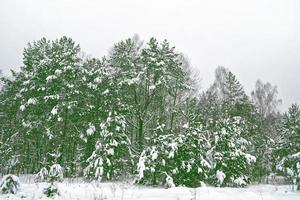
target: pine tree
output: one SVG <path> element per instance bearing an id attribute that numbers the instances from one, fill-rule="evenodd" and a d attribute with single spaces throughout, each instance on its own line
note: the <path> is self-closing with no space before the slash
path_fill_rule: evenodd
<path id="1" fill-rule="evenodd" d="M 17 96 L 20 101 L 19 110 L 22 120 L 22 124 L 25 138 L 24 141 L 28 147 L 25 151 L 29 155 L 36 155 L 30 163 L 42 163 L 41 157 L 51 161 L 51 154 L 58 151 L 60 155 L 58 162 L 65 167 L 66 174 L 74 172 L 75 165 L 74 158 L 76 154 L 74 147 L 76 147 L 79 136 L 78 130 L 76 128 L 79 117 L 77 114 L 79 109 L 78 106 L 80 100 L 80 89 L 79 91 L 81 73 L 79 53 L 81 48 L 73 42 L 70 38 L 63 37 L 54 41 L 48 41 L 44 38 L 29 45 L 24 51 L 24 66 L 21 71 L 22 77 L 22 85 Z M 29 167 L 34 171 L 42 166 L 33 166 Z"/>
<path id="2" fill-rule="evenodd" d="M 103 180 L 110 180 L 114 178 L 118 178 L 123 175 L 130 170 L 130 164 L 132 164 L 132 159 L 130 147 L 130 141 L 126 133 L 126 123 L 123 116 L 114 111 L 109 113 L 107 118 L 107 120 L 100 124 L 100 137 L 95 146 L 95 149 L 92 154 L 87 160 L 88 165 L 85 170 L 85 176 L 90 179 Z"/>
<path id="3" fill-rule="evenodd" d="M 111 106 L 110 99 L 114 98 L 111 93 L 112 93 L 113 89 L 111 86 L 112 83 L 110 75 L 110 69 L 107 62 L 105 57 L 100 60 L 93 58 L 85 60 L 83 64 L 82 83 L 80 90 L 84 97 L 80 105 L 78 105 L 81 109 L 79 110 L 78 129 L 81 130 L 80 137 L 82 150 L 81 155 L 78 159 L 81 161 L 86 161 L 92 154 L 95 148 L 96 143 L 100 136 L 99 132 L 100 130 L 100 124 L 106 119 L 109 108 Z M 84 168 L 87 166 L 86 165 L 80 166 Z"/>
<path id="4" fill-rule="evenodd" d="M 232 72 L 227 69 L 223 67 L 218 67 L 215 72 L 215 80 L 213 84 L 209 89 L 209 93 L 210 92 L 218 97 L 221 102 L 222 102 L 224 111 L 231 114 L 232 117 L 236 111 L 236 106 L 242 102 L 245 98 L 246 95 L 241 84 L 239 82 L 236 77 Z"/>
<path id="5" fill-rule="evenodd" d="M 249 183 L 249 167 L 256 161 L 255 157 L 248 153 L 248 147 L 251 143 L 243 138 L 241 135 L 243 131 L 244 122 L 242 118 L 238 117 L 234 117 L 221 120 L 217 122 L 217 128 L 213 134 L 215 138 L 212 143 L 212 147 L 211 151 L 213 163 L 213 173 L 215 173 L 215 178 L 213 182 L 215 185 L 224 186 L 232 185 L 239 186 L 244 186 Z"/>
<path id="6" fill-rule="evenodd" d="M 12 71 L 13 78 L 2 78 L 3 83 L 3 87 L 0 93 L 0 124 L 1 122 L 0 131 L 0 165 L 3 173 L 18 173 L 22 166 L 21 160 L 20 159 L 22 155 L 23 145 L 22 147 L 23 140 L 21 132 L 20 116 L 17 114 L 19 111 L 19 101 L 16 95 L 18 91 L 21 84 L 21 74 L 16 72 Z"/>
<path id="7" fill-rule="evenodd" d="M 145 142 L 145 137 L 149 137 L 152 128 L 158 123 L 163 123 L 171 129 L 173 128 L 175 120 L 174 115 L 171 110 L 175 110 L 178 102 L 178 96 L 182 90 L 186 87 L 184 82 L 185 74 L 182 64 L 180 54 L 176 53 L 173 49 L 166 40 L 160 44 L 152 37 L 145 47 L 142 46 L 130 39 L 121 42 L 115 45 L 110 56 L 110 62 L 113 67 L 115 74 L 121 87 L 120 94 L 123 96 L 124 102 L 130 109 L 126 119 L 130 125 L 132 134 L 130 137 L 134 146 L 141 152 Z"/>
<path id="8" fill-rule="evenodd" d="M 93 98 L 90 98 L 91 102 L 89 102 L 89 113 L 87 117 L 94 121 L 89 121 L 89 126 L 86 132 L 88 141 L 88 143 L 92 136 L 93 141 L 87 145 L 94 144 L 93 151 L 86 160 L 86 166 L 84 172 L 85 177 L 89 179 L 104 180 L 118 179 L 121 176 L 125 176 L 132 170 L 133 160 L 132 162 L 131 144 L 128 133 L 126 118 L 128 112 L 128 108 L 125 101 L 125 104 L 120 97 L 120 92 L 122 88 L 114 69 L 106 65 L 104 59 L 102 63 L 91 72 L 90 76 L 94 76 L 93 81 L 87 84 L 90 89 L 97 92 Z M 90 91 L 86 94 L 89 95 Z"/>
<path id="9" fill-rule="evenodd" d="M 299 105 L 293 105 L 283 117 L 278 112 L 277 107 L 281 101 L 277 99 L 277 88 L 258 81 L 250 99 L 245 93 L 242 86 L 235 75 L 224 67 L 217 67 L 214 84 L 200 95 L 197 80 L 193 79 L 190 66 L 186 59 L 165 40 L 160 43 L 153 37 L 145 44 L 136 37 L 116 43 L 108 56 L 100 59 L 83 57 L 79 46 L 71 38 L 63 37 L 53 41 L 44 39 L 28 44 L 24 51 L 21 72 L 12 72 L 12 78 L 0 78 L 0 173 L 37 173 L 36 181 L 49 181 L 53 183 L 62 179 L 62 172 L 67 176 L 84 176 L 91 180 L 115 180 L 138 174 L 138 182 L 142 184 L 164 185 L 168 187 L 181 186 L 197 187 L 205 183 L 211 183 L 218 186 L 243 186 L 249 183 L 250 179 L 261 180 L 271 172 L 272 161 L 270 157 L 272 152 L 282 173 L 299 183 L 300 162 L 299 157 Z M 58 193 L 57 187 L 52 183 L 45 191 L 48 196 Z"/>
<path id="10" fill-rule="evenodd" d="M 239 136 L 250 142 L 247 150 L 249 154 L 257 156 L 257 161 L 249 170 L 253 172 L 250 174 L 251 178 L 256 178 L 266 174 L 266 172 L 260 168 L 262 161 L 258 151 L 260 145 L 265 145 L 267 140 L 264 140 L 260 133 L 260 128 L 259 124 L 260 122 L 255 105 L 251 102 L 248 96 L 246 95 L 242 86 L 234 74 L 227 69 L 223 67 L 217 67 L 215 74 L 215 81 L 213 85 L 209 88 L 208 92 L 213 98 L 216 105 L 220 105 L 213 118 L 212 116 L 211 118 L 213 122 L 210 126 L 210 130 L 214 130 L 214 126 L 216 127 L 218 126 L 215 122 L 225 121 L 229 119 L 241 118 L 243 122 L 241 135 Z M 209 113 L 212 111 L 206 111 Z M 208 114 L 204 114 L 205 117 Z M 229 120 L 232 122 L 235 120 Z M 267 151 L 263 151 L 266 153 Z"/>
<path id="11" fill-rule="evenodd" d="M 283 124 L 281 143 L 279 147 L 273 152 L 279 161 L 277 169 L 283 172 L 293 180 L 294 184 L 297 184 L 297 189 L 300 190 L 300 133 L 300 108 L 298 104 L 293 104 L 289 109 L 287 113 L 284 115 Z"/>

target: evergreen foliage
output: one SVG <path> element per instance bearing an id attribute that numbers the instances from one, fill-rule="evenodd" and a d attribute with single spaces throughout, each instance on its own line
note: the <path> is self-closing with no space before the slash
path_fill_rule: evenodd
<path id="1" fill-rule="evenodd" d="M 299 185 L 299 154 L 299 106 L 294 104 L 284 116 L 279 113 L 277 107 L 281 101 L 277 97 L 277 88 L 268 83 L 257 82 L 251 97 L 247 96 L 241 84 L 233 73 L 224 67 L 217 67 L 215 74 L 215 81 L 208 90 L 200 90 L 197 79 L 193 76 L 192 69 L 185 57 L 165 40 L 160 43 L 153 37 L 147 42 L 142 41 L 137 37 L 118 42 L 112 48 L 109 54 L 101 59 L 84 57 L 79 46 L 71 38 L 64 37 L 51 41 L 44 38 L 29 44 L 25 49 L 23 55 L 23 65 L 19 72 L 12 71 L 12 78 L 1 77 L 0 102 L 0 173 L 36 173 L 35 181 L 47 181 L 52 184 L 44 190 L 47 197 L 59 193 L 55 182 L 62 181 L 63 175 L 70 177 L 84 176 L 90 180 L 112 180 L 123 179 L 133 175 L 137 177 L 137 182 L 141 184 L 162 185 L 168 187 L 181 186 L 196 187 L 206 183 L 218 186 L 244 186 L 252 180 L 261 181 L 272 172 L 272 161 L 277 161 L 280 173 L 290 176 Z"/>
<path id="2" fill-rule="evenodd" d="M 235 117 L 231 119 L 230 118 L 222 120 L 217 123 L 217 129 L 214 133 L 215 138 L 213 144 L 213 148 L 211 149 L 213 158 L 213 170 L 216 174 L 216 180 L 212 182 L 221 186 L 228 185 L 245 186 L 250 182 L 249 177 L 249 171 L 251 164 L 255 163 L 256 159 L 254 156 L 248 153 L 248 147 L 252 144 L 241 136 L 244 130 L 244 122 L 242 118 L 238 117 Z"/>
<path id="3" fill-rule="evenodd" d="M 278 161 L 277 169 L 285 174 L 292 179 L 297 186 L 298 190 L 300 189 L 300 108 L 298 104 L 293 104 L 285 115 L 283 119 L 283 129 L 281 141 L 282 141 L 279 147 L 274 152 L 275 156 Z"/>

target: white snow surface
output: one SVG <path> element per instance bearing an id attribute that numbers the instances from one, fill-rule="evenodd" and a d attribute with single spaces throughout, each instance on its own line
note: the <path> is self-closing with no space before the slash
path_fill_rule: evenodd
<path id="1" fill-rule="evenodd" d="M 95 126 L 91 124 L 90 125 L 86 132 L 88 136 L 91 136 L 95 131 Z"/>
<path id="2" fill-rule="evenodd" d="M 57 78 L 57 76 L 53 75 L 49 75 L 51 76 L 47 76 L 46 81 L 49 82 Z"/>
<path id="3" fill-rule="evenodd" d="M 56 115 L 58 111 L 56 110 L 58 110 L 56 106 L 52 108 L 54 109 L 51 110 L 51 114 L 54 115 Z"/>
<path id="4" fill-rule="evenodd" d="M 28 105 L 34 104 L 32 105 L 36 104 L 36 99 L 34 98 L 29 98 L 27 102 Z"/>
<path id="5" fill-rule="evenodd" d="M 226 176 L 223 172 L 218 170 L 216 173 L 216 177 L 218 181 L 219 184 L 222 184 Z"/>
<path id="6" fill-rule="evenodd" d="M 183 200 L 189 200 L 193 199 L 198 200 L 273 200 L 300 200 L 300 191 L 294 191 L 292 186 L 288 185 L 254 185 L 243 188 L 232 188 L 226 187 L 222 188 L 206 186 L 198 188 L 175 187 L 167 189 L 160 187 L 150 187 L 134 185 L 129 183 L 121 182 L 110 182 L 102 183 L 98 182 L 86 183 L 79 179 L 64 179 L 64 183 L 57 183 L 60 195 L 53 198 L 47 198 L 43 193 L 43 189 L 49 185 L 48 183 L 34 183 L 33 181 L 23 177 L 20 177 L 21 187 L 16 195 L 10 194 L 0 194 L 0 200 L 20 200 L 33 200 L 38 199 L 49 200 L 53 199 L 60 200 L 105 200 Z"/>

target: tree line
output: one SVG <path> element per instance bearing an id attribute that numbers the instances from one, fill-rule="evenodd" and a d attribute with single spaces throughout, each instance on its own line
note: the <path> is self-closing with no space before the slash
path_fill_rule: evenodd
<path id="1" fill-rule="evenodd" d="M 83 176 L 90 180 L 114 180 L 123 179 L 135 175 L 137 183 L 158 185 L 170 184 L 196 187 L 206 183 L 221 186 L 244 186 L 252 181 L 261 182 L 272 173 L 283 175 L 300 185 L 300 106 L 294 103 L 286 113 L 280 113 L 277 106 L 281 103 L 276 86 L 258 80 L 250 96 L 247 95 L 237 78 L 229 69 L 220 66 L 216 69 L 214 83 L 206 90 L 199 90 L 199 80 L 186 58 L 165 40 L 159 43 L 154 37 L 146 43 L 135 37 L 114 44 L 108 55 L 101 58 L 84 57 L 80 47 L 71 38 L 63 37 L 52 41 L 44 38 L 28 44 L 23 53 L 23 65 L 19 72 L 12 71 L 12 77 L 1 77 L 0 110 L 0 170 L 2 174 L 15 173 L 25 173 L 36 174 L 57 164 L 63 168 L 65 176 L 72 177 Z"/>

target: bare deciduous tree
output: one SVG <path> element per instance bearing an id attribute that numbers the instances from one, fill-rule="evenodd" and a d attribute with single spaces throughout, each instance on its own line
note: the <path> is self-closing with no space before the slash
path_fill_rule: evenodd
<path id="1" fill-rule="evenodd" d="M 282 100 L 277 97 L 278 95 L 277 86 L 273 86 L 269 83 L 263 83 L 262 81 L 258 80 L 257 80 L 254 91 L 251 92 L 251 96 L 253 101 L 255 104 L 259 112 L 262 116 L 266 117 L 270 115 L 275 115 L 278 111 L 278 107 L 282 102 Z"/>

